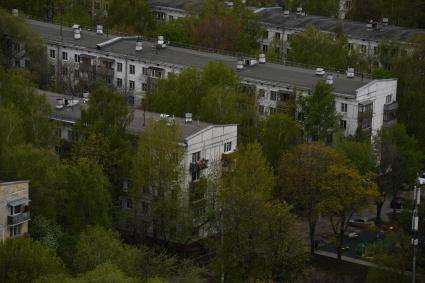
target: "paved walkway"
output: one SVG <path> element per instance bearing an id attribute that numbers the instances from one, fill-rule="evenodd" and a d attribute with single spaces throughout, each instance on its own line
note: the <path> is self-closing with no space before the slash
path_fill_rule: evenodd
<path id="1" fill-rule="evenodd" d="M 370 267 L 383 268 L 373 263 L 361 259 L 351 258 L 353 257 L 342 256 L 342 261 L 348 262 L 365 266 Z M 332 258 L 337 258 L 337 254 L 336 253 L 319 250 L 317 250 L 316 249 L 315 254 Z"/>

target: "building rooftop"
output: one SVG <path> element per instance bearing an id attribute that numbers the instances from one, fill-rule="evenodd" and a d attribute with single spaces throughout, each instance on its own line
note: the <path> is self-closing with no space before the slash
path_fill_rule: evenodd
<path id="1" fill-rule="evenodd" d="M 50 116 L 51 119 L 67 123 L 73 124 L 80 118 L 82 109 L 87 109 L 88 105 L 83 103 L 82 98 L 73 98 L 79 100 L 78 104 L 72 107 L 65 107 L 62 109 L 56 109 L 56 99 L 61 98 L 71 99 L 73 97 L 62 94 L 41 90 L 39 90 L 39 94 L 45 94 L 48 102 L 51 106 L 52 112 Z M 161 118 L 159 113 L 150 112 L 141 110 L 132 108 L 134 110 L 133 115 L 133 119 L 127 129 L 131 133 L 137 135 L 141 134 L 144 131 L 145 125 L 150 118 L 158 122 Z M 185 118 L 175 117 L 174 122 L 179 126 L 183 140 L 184 140 L 197 133 L 208 128 L 216 126 L 221 126 L 205 122 L 194 120 L 190 123 L 186 123 Z"/>
<path id="2" fill-rule="evenodd" d="M 181 68 L 192 66 L 199 68 L 204 68 L 210 61 L 220 61 L 230 67 L 236 69 L 237 57 L 200 51 L 192 49 L 169 46 L 165 49 L 157 50 L 154 42 L 143 41 L 143 51 L 137 53 L 135 49 L 137 38 L 124 38 L 113 43 L 103 47 L 99 50 L 96 45 L 117 37 L 113 35 L 98 35 L 94 32 L 88 31 L 81 31 L 81 39 L 74 40 L 72 28 L 68 27 L 63 27 L 61 36 L 59 26 L 54 24 L 31 20 L 26 21 L 32 29 L 40 35 L 45 42 L 50 43 L 87 50 L 87 53 L 93 52 L 100 53 L 107 57 L 114 55 L 122 58 L 126 57 L 135 60 L 145 61 L 150 64 L 159 66 L 164 65 L 172 65 L 172 67 Z M 318 80 L 324 80 L 324 78 L 315 76 L 315 70 L 289 66 L 280 64 L 267 63 L 263 65 L 259 64 L 253 67 L 246 67 L 238 73 L 242 80 L 274 85 L 281 87 L 294 87 L 312 89 Z M 372 80 L 358 77 L 351 79 L 346 78 L 345 74 L 334 74 L 334 92 L 346 95 L 354 95 L 359 88 L 366 85 Z"/>
<path id="3" fill-rule="evenodd" d="M 187 9 L 189 5 L 193 5 L 202 4 L 202 0 L 149 0 L 150 5 L 156 7 L 163 7 L 181 10 L 183 13 Z"/>
<path id="4" fill-rule="evenodd" d="M 339 20 L 335 18 L 311 15 L 303 16 L 297 16 L 295 13 L 291 12 L 289 16 L 284 16 L 281 6 L 256 10 L 264 24 L 286 29 L 304 29 L 308 27 L 313 26 L 323 31 L 334 32 L 338 24 L 342 24 L 343 32 L 350 38 L 352 38 L 378 41 L 384 39 L 390 39 L 403 42 L 418 34 L 424 33 L 424 30 L 420 29 L 407 28 L 393 25 L 382 26 L 376 30 L 368 31 L 366 27 L 366 23 L 346 20 Z"/>

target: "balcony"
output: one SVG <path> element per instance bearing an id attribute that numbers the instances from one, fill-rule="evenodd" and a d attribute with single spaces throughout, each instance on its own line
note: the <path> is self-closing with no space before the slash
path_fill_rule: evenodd
<path id="1" fill-rule="evenodd" d="M 31 217 L 30 215 L 30 211 L 27 211 L 22 213 L 10 216 L 8 216 L 8 225 L 14 225 L 22 223 L 29 221 Z"/>
<path id="2" fill-rule="evenodd" d="M 190 171 L 192 172 L 205 169 L 208 168 L 208 161 L 210 160 L 202 159 L 196 162 L 192 162 L 190 165 Z"/>
<path id="3" fill-rule="evenodd" d="M 398 103 L 396 102 L 394 102 L 390 104 L 385 104 L 384 107 L 384 111 L 387 112 L 393 112 L 398 110 Z"/>
<path id="4" fill-rule="evenodd" d="M 80 73 L 95 73 L 96 69 L 96 66 L 88 64 L 80 63 L 79 68 Z"/>
<path id="5" fill-rule="evenodd" d="M 114 75 L 114 70 L 113 68 L 109 68 L 101 66 L 100 65 L 97 69 L 97 74 L 101 75 L 102 76 L 109 77 L 113 77 Z"/>
<path id="6" fill-rule="evenodd" d="M 369 112 L 358 112 L 358 119 L 360 120 L 367 119 L 371 119 L 373 116 L 373 112 L 371 111 L 367 111 Z"/>

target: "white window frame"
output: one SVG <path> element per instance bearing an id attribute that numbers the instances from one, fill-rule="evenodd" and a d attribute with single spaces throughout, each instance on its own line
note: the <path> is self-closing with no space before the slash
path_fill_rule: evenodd
<path id="1" fill-rule="evenodd" d="M 224 151 L 225 153 L 233 151 L 232 150 L 232 142 L 230 141 L 231 142 L 226 142 L 224 145 Z"/>

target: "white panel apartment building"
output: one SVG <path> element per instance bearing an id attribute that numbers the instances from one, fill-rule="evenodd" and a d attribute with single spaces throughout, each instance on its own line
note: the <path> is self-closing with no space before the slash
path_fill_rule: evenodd
<path id="1" fill-rule="evenodd" d="M 170 72 L 177 73 L 189 66 L 202 68 L 212 61 L 220 61 L 228 66 L 236 69 L 238 58 L 230 56 L 168 46 L 159 50 L 153 42 L 143 41 L 143 51 L 136 51 L 137 39 L 100 35 L 87 31 L 81 31 L 81 39 L 75 39 L 71 28 L 64 27 L 61 37 L 59 26 L 48 23 L 29 20 L 27 24 L 43 38 L 47 47 L 47 51 L 50 62 L 60 70 L 64 63 L 68 60 L 76 61 L 75 80 L 84 77 L 91 77 L 101 78 L 125 92 L 131 98 L 135 98 L 137 103 L 145 94 L 147 90 L 155 85 L 156 80 L 167 77 Z M 345 135 L 354 135 L 358 127 L 369 133 L 375 133 L 384 124 L 391 123 L 395 120 L 397 79 L 373 80 L 361 77 L 348 78 L 344 75 L 335 73 L 333 77 L 333 90 L 336 100 L 336 109 L 342 116 L 341 125 L 345 130 Z M 286 102 L 295 89 L 307 95 L 311 92 L 317 82 L 325 78 L 316 76 L 314 70 L 305 69 L 278 64 L 266 63 L 253 66 L 244 66 L 242 70 L 237 70 L 242 82 L 251 95 L 256 95 L 259 113 L 266 115 L 284 107 Z"/>
<path id="2" fill-rule="evenodd" d="M 355 49 L 368 58 L 376 54 L 379 43 L 383 40 L 392 40 L 398 42 L 405 42 L 411 37 L 423 33 L 424 30 L 388 25 L 388 18 L 380 23 L 369 24 L 361 22 L 346 20 L 340 21 L 339 19 L 320 16 L 307 15 L 304 11 L 296 12 L 283 11 L 281 7 L 271 7 L 269 8 L 253 8 L 255 12 L 259 15 L 261 22 L 267 30 L 261 42 L 262 51 L 267 51 L 272 42 L 276 39 L 282 42 L 284 47 L 282 51 L 286 53 L 290 47 L 291 34 L 304 31 L 308 27 L 313 26 L 324 32 L 334 33 L 337 26 L 342 24 L 342 29 L 348 40 L 350 49 Z M 190 5 L 199 4 L 199 0 L 150 0 L 151 7 L 158 19 L 169 20 L 181 17 L 184 17 L 188 15 L 187 9 Z M 342 20 L 352 5 L 352 0 L 340 0 L 339 16 Z"/>
<path id="3" fill-rule="evenodd" d="M 183 200 L 187 206 L 189 204 L 194 207 L 200 210 L 195 212 L 199 215 L 203 214 L 205 206 L 201 205 L 197 206 L 193 201 L 189 203 L 191 191 L 190 190 L 199 180 L 203 176 L 209 176 L 216 177 L 221 171 L 223 156 L 233 153 L 236 149 L 237 145 L 237 124 L 218 125 L 184 118 L 175 117 L 169 120 L 170 123 L 176 123 L 179 127 L 182 136 L 181 137 L 180 145 L 184 148 L 183 168 L 185 176 L 182 185 Z M 87 108 L 87 104 L 84 104 L 82 98 L 77 98 L 79 103 L 71 107 L 56 108 L 57 100 L 61 98 L 69 100 L 73 98 L 62 94 L 45 91 L 38 91 L 46 96 L 47 100 L 51 106 L 52 112 L 50 119 L 58 122 L 58 126 L 56 134 L 58 138 L 66 140 L 72 140 L 72 128 L 75 123 L 81 116 L 81 110 Z M 133 119 L 127 129 L 128 132 L 137 136 L 143 132 L 146 124 L 149 119 L 156 121 L 162 120 L 161 114 L 135 109 L 134 108 Z M 125 196 L 127 185 L 123 185 L 124 194 L 120 199 L 122 208 L 132 208 L 131 200 Z M 149 199 L 146 199 L 144 205 L 149 211 Z M 195 201 L 202 202 L 202 198 Z"/>
<path id="4" fill-rule="evenodd" d="M 29 181 L 0 181 L 0 242 L 10 238 L 21 237 L 27 234 L 28 230 L 28 223 L 30 220 L 29 197 Z"/>

